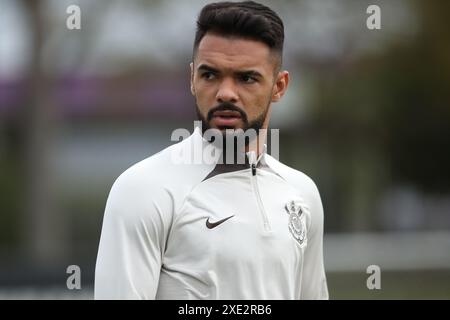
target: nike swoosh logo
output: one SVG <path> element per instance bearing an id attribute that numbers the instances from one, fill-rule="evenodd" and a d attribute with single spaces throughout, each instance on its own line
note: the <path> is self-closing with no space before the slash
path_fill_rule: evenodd
<path id="1" fill-rule="evenodd" d="M 229 219 L 235 216 L 233 215 L 223 219 L 216 222 L 210 222 L 209 219 L 209 217 L 206 221 L 206 226 L 208 229 L 212 229 L 218 226 Z"/>

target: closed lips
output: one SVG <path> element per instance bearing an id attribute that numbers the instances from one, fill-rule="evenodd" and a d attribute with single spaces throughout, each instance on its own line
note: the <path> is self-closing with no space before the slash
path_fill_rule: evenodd
<path id="1" fill-rule="evenodd" d="M 241 118 L 241 117 L 240 113 L 236 111 L 226 110 L 224 111 L 217 111 L 213 113 L 213 117 L 234 118 Z"/>

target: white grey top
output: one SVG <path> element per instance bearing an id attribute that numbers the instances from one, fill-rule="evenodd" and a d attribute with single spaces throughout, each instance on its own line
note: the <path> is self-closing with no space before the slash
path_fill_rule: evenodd
<path id="1" fill-rule="evenodd" d="M 107 201 L 95 272 L 95 299 L 329 299 L 323 261 L 323 209 L 319 193 L 313 181 L 304 174 L 281 163 L 264 152 L 257 160 L 254 153 L 248 155 L 251 164 L 258 165 L 255 172 L 248 166 L 235 167 L 213 163 L 194 164 L 174 163 L 174 154 L 204 147 L 208 144 L 197 128 L 190 137 L 134 165 L 123 173 L 114 183 Z"/>

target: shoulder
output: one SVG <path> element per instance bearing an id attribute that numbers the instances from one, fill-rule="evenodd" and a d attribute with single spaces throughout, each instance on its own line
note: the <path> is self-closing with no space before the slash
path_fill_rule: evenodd
<path id="1" fill-rule="evenodd" d="M 115 182 L 126 185 L 130 183 L 134 185 L 149 187 L 158 187 L 175 188 L 178 186 L 182 186 L 195 184 L 200 181 L 214 168 L 214 164 L 208 164 L 201 161 L 196 161 L 196 157 L 195 152 L 199 150 L 202 151 L 204 141 L 197 131 L 192 135 L 178 143 L 174 144 L 151 156 L 135 164 L 122 173 Z"/>
<path id="2" fill-rule="evenodd" d="M 195 144 L 199 142 L 197 138 L 193 135 L 188 138 L 165 149 L 133 165 L 123 172 L 115 181 L 111 189 L 109 198 L 122 202 L 127 202 L 131 207 L 140 206 L 150 206 L 164 202 L 175 209 L 178 205 L 196 184 L 200 183 L 203 179 L 214 167 L 203 164 L 197 164 L 187 161 L 180 161 L 180 154 L 188 154 Z"/>
<path id="3" fill-rule="evenodd" d="M 271 156 L 266 154 L 266 161 L 269 167 L 270 167 L 278 174 L 295 188 L 301 192 L 305 197 L 311 200 L 320 201 L 320 196 L 319 191 L 314 181 L 309 176 L 302 172 L 296 169 L 290 167 L 282 163 Z"/>
<path id="4" fill-rule="evenodd" d="M 161 188 L 175 182 L 175 177 L 179 176 L 180 171 L 180 165 L 173 164 L 170 160 L 170 152 L 175 146 L 171 146 L 151 156 L 134 164 L 121 173 L 115 181 L 112 188 L 140 188 L 151 189 L 160 187 Z"/>

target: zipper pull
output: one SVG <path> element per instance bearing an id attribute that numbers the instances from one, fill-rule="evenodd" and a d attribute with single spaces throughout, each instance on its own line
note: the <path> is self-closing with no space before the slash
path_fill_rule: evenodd
<path id="1" fill-rule="evenodd" d="M 256 157 L 256 153 L 253 151 L 251 151 L 247 153 L 247 154 L 252 171 L 252 175 L 255 176 L 256 174 L 256 161 L 257 163 Z"/>

